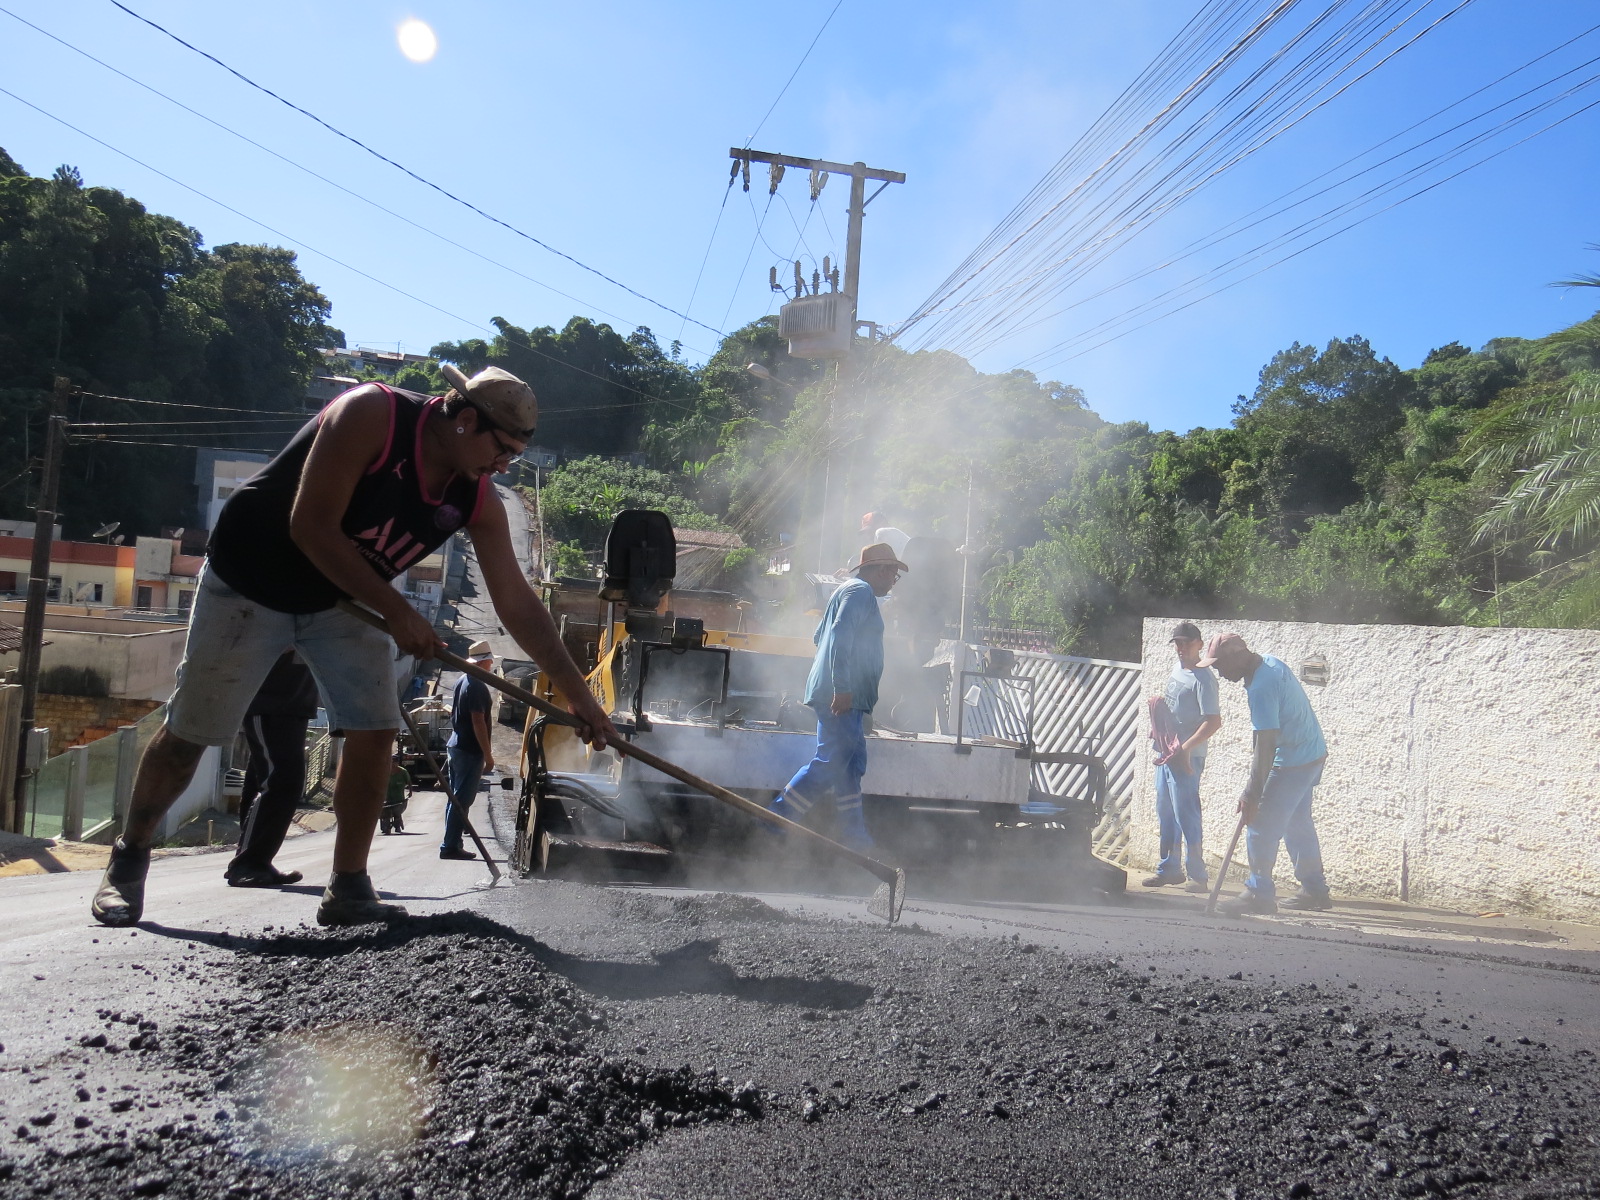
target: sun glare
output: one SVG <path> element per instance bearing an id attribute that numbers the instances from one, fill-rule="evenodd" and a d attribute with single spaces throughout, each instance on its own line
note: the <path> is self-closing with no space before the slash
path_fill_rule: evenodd
<path id="1" fill-rule="evenodd" d="M 405 21 L 399 26 L 397 35 L 399 47 L 404 56 L 414 62 L 421 63 L 429 61 L 434 57 L 438 47 L 437 37 L 429 25 L 423 21 L 413 18 Z"/>

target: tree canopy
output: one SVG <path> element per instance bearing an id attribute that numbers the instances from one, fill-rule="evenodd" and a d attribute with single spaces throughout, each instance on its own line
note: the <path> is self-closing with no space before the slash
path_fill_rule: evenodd
<path id="1" fill-rule="evenodd" d="M 146 208 L 116 189 L 86 185 L 74 168 L 62 167 L 49 178 L 32 177 L 0 150 L 0 431 L 0 506 L 22 516 L 29 502 L 26 463 L 39 453 L 52 376 L 61 375 L 88 393 L 277 413 L 299 412 L 308 377 L 320 366 L 319 347 L 343 341 L 328 325 L 329 301 L 300 275 L 292 252 L 276 247 L 234 244 L 205 249 L 199 231 Z M 75 444 L 64 460 L 59 506 L 68 536 L 80 536 L 110 518 L 140 532 L 186 522 L 193 506 L 192 453 L 172 445 Z M 136 422 L 119 428 L 117 440 L 190 442 L 197 434 L 152 422 L 227 415 L 85 399 L 69 417 L 75 422 Z"/>

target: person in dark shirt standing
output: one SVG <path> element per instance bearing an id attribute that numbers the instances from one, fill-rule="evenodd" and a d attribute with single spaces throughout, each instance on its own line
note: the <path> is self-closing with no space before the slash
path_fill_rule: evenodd
<path id="1" fill-rule="evenodd" d="M 452 734 L 447 744 L 447 766 L 449 792 L 444 833 L 439 852 L 440 859 L 472 860 L 477 854 L 464 848 L 462 843 L 468 812 L 478 792 L 483 775 L 494 767 L 490 733 L 491 699 L 487 685 L 463 673 L 454 688 L 452 712 Z M 494 657 L 487 641 L 477 641 L 468 648 L 468 661 L 487 670 L 493 670 Z"/>
<path id="2" fill-rule="evenodd" d="M 320 704 L 314 676 L 291 649 L 278 658 L 248 709 L 243 728 L 250 754 L 240 801 L 241 832 L 239 850 L 226 869 L 226 881 L 233 887 L 281 887 L 302 880 L 300 871 L 281 872 L 273 864 L 304 792 L 306 769 L 305 743 L 308 726 Z"/>

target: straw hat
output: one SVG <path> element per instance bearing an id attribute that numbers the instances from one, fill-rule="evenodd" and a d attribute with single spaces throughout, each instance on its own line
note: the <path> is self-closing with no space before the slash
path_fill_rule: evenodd
<path id="1" fill-rule="evenodd" d="M 494 657 L 493 650 L 489 642 L 485 640 L 480 640 L 472 643 L 469 648 L 466 656 L 469 661 L 477 662 Z"/>
<path id="2" fill-rule="evenodd" d="M 858 575 L 863 567 L 878 565 L 892 565 L 903 573 L 909 572 L 909 567 L 897 558 L 892 547 L 886 543 L 875 543 L 861 549 L 858 562 L 849 568 L 847 574 Z"/>

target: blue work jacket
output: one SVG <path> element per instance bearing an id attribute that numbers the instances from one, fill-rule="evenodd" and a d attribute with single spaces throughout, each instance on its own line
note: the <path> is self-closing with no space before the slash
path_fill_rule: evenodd
<path id="1" fill-rule="evenodd" d="M 826 712 L 835 693 L 851 693 L 853 710 L 870 712 L 876 704 L 884 660 L 883 642 L 884 624 L 875 595 L 867 582 L 855 577 L 840 587 L 832 596 L 813 636 L 817 650 L 807 682 L 804 703 Z"/>

